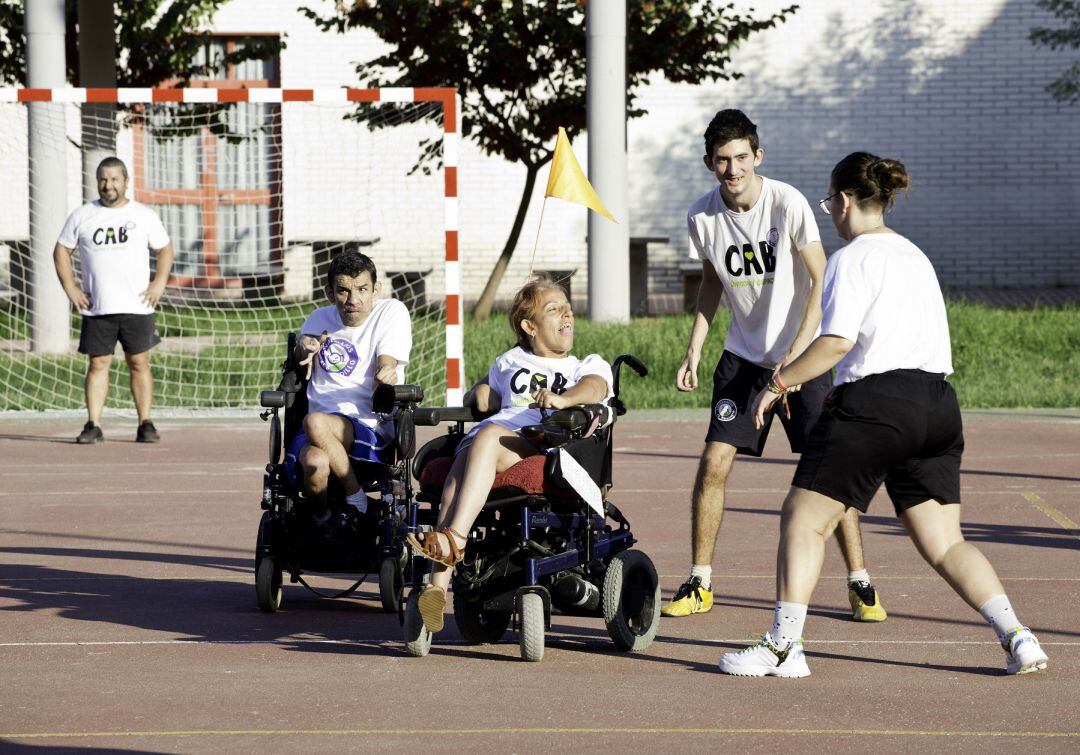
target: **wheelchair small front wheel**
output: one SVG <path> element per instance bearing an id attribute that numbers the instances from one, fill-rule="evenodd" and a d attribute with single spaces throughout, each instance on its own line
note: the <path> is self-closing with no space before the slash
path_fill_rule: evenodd
<path id="1" fill-rule="evenodd" d="M 519 642 L 521 658 L 528 662 L 537 662 L 543 659 L 545 646 L 545 611 L 543 598 L 535 593 L 526 593 L 519 596 L 520 623 Z"/>
<path id="2" fill-rule="evenodd" d="M 616 646 L 623 651 L 640 651 L 646 649 L 654 639 L 658 629 L 660 614 L 660 591 L 656 570 L 650 558 L 641 551 L 630 549 L 617 554 L 611 561 L 606 571 L 602 593 L 603 616 L 610 636 Z"/>
<path id="3" fill-rule="evenodd" d="M 399 613 L 403 581 L 400 560 L 389 555 L 381 561 L 379 572 L 379 591 L 382 608 L 385 613 Z"/>
<path id="4" fill-rule="evenodd" d="M 429 653 L 432 641 L 432 634 L 424 624 L 419 608 L 418 602 L 420 589 L 414 589 L 410 594 L 406 602 L 406 607 L 404 615 L 404 635 L 406 651 L 411 657 L 424 657 Z"/>
<path id="5" fill-rule="evenodd" d="M 273 556 L 265 556 L 259 560 L 256 570 L 256 593 L 258 605 L 261 611 L 269 613 L 276 612 L 280 607 L 282 599 L 282 569 Z"/>
<path id="6" fill-rule="evenodd" d="M 465 641 L 474 644 L 489 644 L 498 642 L 504 635 L 510 623 L 511 613 L 507 611 L 497 611 L 485 610 L 481 601 L 466 601 L 455 596 L 454 603 L 454 615 L 456 624 Z"/>

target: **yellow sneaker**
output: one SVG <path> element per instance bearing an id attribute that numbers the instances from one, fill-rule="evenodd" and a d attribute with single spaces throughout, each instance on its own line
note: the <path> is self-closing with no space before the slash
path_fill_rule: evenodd
<path id="1" fill-rule="evenodd" d="M 700 578 L 695 576 L 681 585 L 671 602 L 661 608 L 661 615 L 671 617 L 682 617 L 697 613 L 705 613 L 712 609 L 713 601 L 712 591 L 703 587 Z"/>
<path id="2" fill-rule="evenodd" d="M 849 584 L 849 602 L 851 606 L 853 620 L 861 622 L 881 622 L 887 619 L 887 614 L 880 602 L 877 592 L 870 582 L 860 581 Z"/>

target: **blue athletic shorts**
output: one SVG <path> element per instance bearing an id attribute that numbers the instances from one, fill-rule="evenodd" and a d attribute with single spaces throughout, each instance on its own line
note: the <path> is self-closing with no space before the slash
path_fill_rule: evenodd
<path id="1" fill-rule="evenodd" d="M 380 463 L 390 463 L 392 454 L 390 446 L 392 441 L 382 441 L 372 429 L 355 418 L 335 413 L 338 416 L 346 417 L 351 423 L 354 435 L 354 441 L 349 452 L 350 459 Z M 299 488 L 302 476 L 302 469 L 298 457 L 304 446 L 309 444 L 308 435 L 301 429 L 288 445 L 285 456 L 284 467 L 286 477 L 293 486 Z"/>

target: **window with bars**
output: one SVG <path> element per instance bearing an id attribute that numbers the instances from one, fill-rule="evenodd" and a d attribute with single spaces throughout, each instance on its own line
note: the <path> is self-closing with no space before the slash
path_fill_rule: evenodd
<path id="1" fill-rule="evenodd" d="M 265 275 L 280 263 L 280 221 L 282 214 L 280 186 L 280 106 L 274 104 L 246 103 L 224 107 L 208 117 L 206 108 L 201 111 L 203 118 L 217 118 L 226 135 L 216 135 L 207 123 L 200 125 L 198 110 L 186 124 L 175 112 L 152 111 L 135 133 L 136 199 L 157 210 L 172 238 L 175 254 L 172 284 L 202 288 L 242 288 L 244 276 Z M 279 86 L 277 59 L 224 65 L 225 54 L 244 48 L 250 37 L 209 37 L 195 63 L 214 65 L 213 75 L 192 79 L 191 87 L 232 88 L 258 88 Z"/>

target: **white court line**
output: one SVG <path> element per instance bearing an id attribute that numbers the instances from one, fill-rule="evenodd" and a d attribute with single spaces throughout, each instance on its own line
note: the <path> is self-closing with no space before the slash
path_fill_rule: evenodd
<path id="1" fill-rule="evenodd" d="M 128 640 L 17 642 L 0 642 L 0 647 L 20 648 L 27 647 L 165 646 L 192 645 L 267 645 L 271 646 L 305 644 L 320 645 L 363 646 L 375 644 L 384 645 L 401 645 L 401 639 L 339 640 L 291 638 L 280 638 L 271 640 L 203 640 L 197 639 L 165 640 Z M 988 646 L 999 647 L 998 642 L 991 640 L 974 641 L 913 639 L 909 640 L 814 640 L 805 643 L 808 648 L 817 645 L 893 645 Z M 673 644 L 737 644 L 755 641 L 758 636 L 734 638 L 676 638 Z M 1080 641 L 1040 641 L 1041 646 L 1080 646 Z M 438 646 L 474 646 L 474 644 L 463 641 L 439 641 Z M 505 642 L 500 644 L 512 646 L 514 642 Z"/>
<path id="2" fill-rule="evenodd" d="M 224 573 L 219 576 L 173 576 L 160 578 L 134 575 L 108 575 L 73 577 L 31 577 L 2 579 L 3 583 L 28 582 L 62 582 L 132 580 L 151 579 L 181 579 L 186 582 L 230 582 L 247 583 L 251 573 L 250 569 L 244 570 L 241 578 L 236 568 L 219 567 Z M 999 577 L 1000 581 L 1046 582 L 1080 582 L 1080 577 Z M 882 576 L 874 575 L 874 582 L 904 581 L 902 582 L 921 581 L 938 582 L 941 578 L 937 576 Z M 746 579 L 757 580 L 774 580 L 776 575 L 723 575 L 715 574 L 717 581 Z M 657 575 L 660 580 L 676 580 L 685 578 L 685 573 Z M 846 576 L 823 576 L 819 580 L 846 580 Z M 351 576 L 335 577 L 348 582 L 356 580 Z M 336 579 L 331 575 L 319 575 L 328 579 Z M 200 567 L 204 570 L 212 567 Z M 154 555 L 160 554 L 155 550 Z"/>

